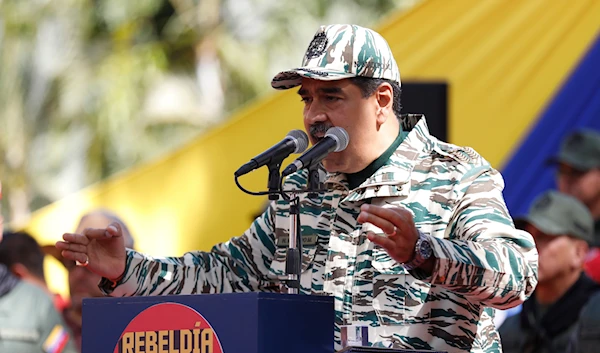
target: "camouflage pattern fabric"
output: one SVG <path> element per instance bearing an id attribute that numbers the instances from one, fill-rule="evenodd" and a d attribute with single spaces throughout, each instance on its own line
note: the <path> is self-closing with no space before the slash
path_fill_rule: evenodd
<path id="1" fill-rule="evenodd" d="M 321 26 L 314 36 L 305 53 L 301 67 L 281 72 L 273 78 L 271 84 L 273 88 L 282 90 L 291 88 L 300 85 L 303 77 L 326 81 L 331 80 L 336 80 L 358 76 L 371 78 L 386 79 L 396 82 L 400 85 L 400 72 L 391 50 L 385 39 L 378 32 L 356 25 L 340 24 Z"/>
<path id="2" fill-rule="evenodd" d="M 507 309 L 527 300 L 537 282 L 537 252 L 532 238 L 528 233 L 515 229 L 502 198 L 503 181 L 499 173 L 474 151 L 438 141 L 429 134 L 424 117 L 417 115 L 403 116 L 403 129 L 410 132 L 389 161 L 355 190 L 348 190 L 344 174 L 328 174 L 330 191 L 315 199 L 300 198 L 301 235 L 317 235 L 316 244 L 303 248 L 302 294 L 335 296 L 335 348 L 340 350 L 340 325 L 363 324 L 368 326 L 370 345 L 414 349 L 436 349 L 451 352 L 501 352 L 499 336 L 493 324 L 494 308 Z M 243 235 L 217 245 L 209 252 L 188 252 L 181 257 L 153 258 L 128 249 L 125 275 L 112 292 L 113 296 L 213 293 L 250 291 L 279 291 L 278 277 L 284 275 L 286 247 L 277 247 L 277 238 L 289 236 L 289 203 L 280 200 L 271 204 Z M 380 205 L 407 207 L 414 215 L 416 226 L 432 240 L 436 263 L 432 276 L 426 277 L 417 270 L 409 272 L 366 238 L 366 231 L 382 232 L 371 225 L 356 223 L 360 206 L 365 202 Z M 297 173 L 288 178 L 284 186 L 289 189 L 306 187 L 306 173 Z M 110 293 L 107 279 L 102 281 L 101 288 Z"/>

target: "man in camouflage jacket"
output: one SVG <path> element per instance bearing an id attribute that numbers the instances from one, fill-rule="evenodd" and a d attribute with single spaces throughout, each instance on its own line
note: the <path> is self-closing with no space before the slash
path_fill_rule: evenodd
<path id="1" fill-rule="evenodd" d="M 502 197 L 503 181 L 499 173 L 473 150 L 444 143 L 431 136 L 422 115 L 399 115 L 400 75 L 388 43 L 376 32 L 358 26 L 334 25 L 321 27 L 306 51 L 303 67 L 279 73 L 272 81 L 273 87 L 281 90 L 301 85 L 298 92 L 305 104 L 305 126 L 313 143 L 318 142 L 330 126 L 341 126 L 349 132 L 350 143 L 345 151 L 331 154 L 322 162 L 326 170 L 328 191 L 314 198 L 300 197 L 301 235 L 307 238 L 303 251 L 301 293 L 335 296 L 335 347 L 340 350 L 343 329 L 350 325 L 367 327 L 369 345 L 401 348 L 434 349 L 456 352 L 499 352 L 501 348 L 492 320 L 495 308 L 510 308 L 526 300 L 536 286 L 537 254 L 531 235 L 515 229 Z M 271 204 L 243 235 L 217 245 L 209 252 L 190 252 L 179 258 L 153 258 L 131 250 L 124 250 L 118 225 L 88 230 L 81 234 L 65 234 L 57 245 L 65 257 L 82 262 L 104 277 L 99 285 L 106 293 L 115 296 L 237 292 L 278 290 L 278 279 L 285 274 L 286 238 L 289 234 L 289 202 L 279 200 Z M 289 190 L 306 187 L 307 173 L 301 170 L 287 178 L 284 187 Z"/>

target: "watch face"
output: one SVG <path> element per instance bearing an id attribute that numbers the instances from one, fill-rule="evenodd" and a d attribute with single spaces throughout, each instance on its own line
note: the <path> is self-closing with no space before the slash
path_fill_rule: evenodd
<path id="1" fill-rule="evenodd" d="M 422 258 L 427 259 L 431 256 L 432 252 L 432 248 L 430 243 L 429 241 L 424 239 L 421 243 L 419 248 L 419 252 Z"/>
<path id="2" fill-rule="evenodd" d="M 413 259 L 407 263 L 404 263 L 403 266 L 409 271 L 414 269 L 418 267 L 431 257 L 433 252 L 431 244 L 428 238 L 422 234 L 420 234 L 420 237 L 417 242 L 415 248 L 415 255 Z"/>

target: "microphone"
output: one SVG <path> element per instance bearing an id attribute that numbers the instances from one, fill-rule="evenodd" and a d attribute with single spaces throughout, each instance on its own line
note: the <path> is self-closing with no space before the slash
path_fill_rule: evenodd
<path id="1" fill-rule="evenodd" d="M 244 175 L 264 165 L 270 164 L 275 161 L 280 162 L 292 153 L 301 153 L 307 149 L 309 141 L 307 134 L 301 130 L 293 130 L 288 133 L 284 139 L 267 150 L 253 158 L 248 162 L 239 168 L 234 174 L 237 177 Z"/>
<path id="2" fill-rule="evenodd" d="M 349 141 L 349 137 L 347 133 L 343 128 L 337 127 L 328 128 L 324 138 L 303 154 L 292 163 L 285 168 L 282 174 L 282 178 L 304 168 L 309 168 L 317 164 L 322 160 L 330 153 L 343 151 L 348 145 Z"/>

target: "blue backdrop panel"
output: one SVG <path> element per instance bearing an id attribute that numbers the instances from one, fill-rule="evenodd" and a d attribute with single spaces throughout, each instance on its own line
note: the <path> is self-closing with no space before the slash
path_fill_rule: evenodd
<path id="1" fill-rule="evenodd" d="M 526 213 L 533 199 L 546 190 L 556 188 L 555 177 L 556 169 L 552 166 L 547 165 L 546 161 L 557 154 L 562 139 L 573 130 L 584 127 L 600 131 L 600 35 L 595 41 L 558 93 L 552 100 L 526 138 L 515 152 L 510 160 L 504 167 L 503 174 L 506 184 L 504 194 L 507 205 L 511 214 L 515 216 Z"/>

